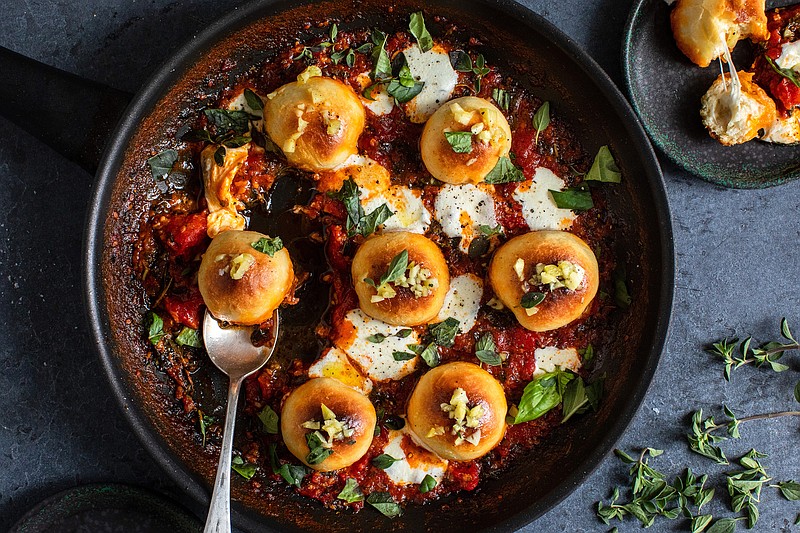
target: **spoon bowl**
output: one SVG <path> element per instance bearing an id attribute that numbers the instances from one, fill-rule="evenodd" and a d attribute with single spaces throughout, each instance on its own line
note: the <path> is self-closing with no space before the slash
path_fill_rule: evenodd
<path id="1" fill-rule="evenodd" d="M 230 477 L 234 428 L 238 398 L 243 380 L 263 367 L 271 356 L 277 343 L 280 319 L 277 309 L 273 315 L 270 336 L 270 343 L 254 345 L 252 338 L 257 326 L 243 326 L 223 325 L 206 309 L 203 326 L 203 337 L 205 346 L 211 360 L 230 379 L 222 444 L 215 481 L 204 533 L 227 533 L 231 532 L 230 515 Z"/>

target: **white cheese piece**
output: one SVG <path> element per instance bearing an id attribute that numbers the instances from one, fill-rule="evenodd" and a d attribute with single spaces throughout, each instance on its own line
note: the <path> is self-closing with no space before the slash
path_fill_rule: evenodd
<path id="1" fill-rule="evenodd" d="M 349 322 L 353 330 L 342 338 L 338 338 L 334 342 L 338 347 L 346 352 L 352 362 L 356 364 L 366 376 L 375 381 L 399 380 L 415 370 L 418 362 L 418 357 L 404 361 L 396 361 L 393 356 L 393 351 L 410 352 L 408 345 L 419 343 L 419 338 L 415 332 L 405 338 L 399 338 L 393 335 L 405 328 L 398 326 L 393 326 L 370 317 L 357 308 L 346 314 L 345 322 Z M 376 334 L 386 335 L 385 339 L 379 343 L 369 342 L 368 337 Z"/>
<path id="2" fill-rule="evenodd" d="M 536 369 L 533 375 L 535 376 L 554 371 L 557 366 L 577 372 L 581 367 L 581 361 L 576 349 L 572 348 L 561 349 L 550 345 L 549 347 L 537 348 L 534 353 L 536 364 Z"/>
<path id="3" fill-rule="evenodd" d="M 312 378 L 327 377 L 336 379 L 345 384 L 365 394 L 369 394 L 373 387 L 372 381 L 368 378 L 362 375 L 360 371 L 351 363 L 346 353 L 336 347 L 332 347 L 323 353 L 315 363 L 311 365 L 308 371 L 308 376 Z"/>
<path id="4" fill-rule="evenodd" d="M 761 139 L 768 142 L 783 144 L 795 144 L 800 143 L 800 109 L 795 108 L 790 116 L 784 118 L 779 116 L 776 120 L 765 132 Z"/>
<path id="5" fill-rule="evenodd" d="M 264 131 L 263 116 L 263 111 L 254 109 L 249 106 L 244 95 L 244 90 L 242 90 L 225 106 L 227 110 L 236 111 L 244 111 L 254 116 L 263 117 L 259 120 L 252 121 L 252 126 L 256 128 L 257 130 L 262 132 Z M 266 99 L 262 96 L 258 95 L 262 100 Z"/>
<path id="6" fill-rule="evenodd" d="M 384 471 L 396 485 L 420 484 L 428 474 L 436 480 L 437 484 L 441 482 L 448 467 L 448 461 L 419 446 L 405 430 L 399 431 L 390 431 L 388 443 L 382 452 L 398 460 Z"/>
<path id="7" fill-rule="evenodd" d="M 781 51 L 781 55 L 774 61 L 778 66 L 784 69 L 791 69 L 800 72 L 800 40 L 782 44 Z"/>
<path id="8" fill-rule="evenodd" d="M 548 190 L 561 191 L 565 186 L 564 181 L 551 171 L 543 167 L 538 167 L 536 171 L 533 180 L 529 182 L 521 182 L 514 191 L 513 198 L 522 206 L 522 215 L 531 230 L 562 230 L 569 229 L 577 215 L 571 210 L 558 208 Z"/>
<path id="9" fill-rule="evenodd" d="M 448 184 L 440 189 L 435 204 L 436 218 L 442 226 L 444 233 L 450 238 L 461 237 L 460 248 L 465 254 L 468 250 L 470 244 L 474 238 L 480 235 L 479 226 L 484 224 L 493 228 L 498 224 L 495 212 L 494 202 L 490 194 L 493 190 L 493 186 L 482 184 L 478 186 L 471 184 L 454 185 Z"/>
<path id="10" fill-rule="evenodd" d="M 440 322 L 450 317 L 459 320 L 459 334 L 467 333 L 474 327 L 477 317 L 483 292 L 483 281 L 477 276 L 471 273 L 455 277 L 450 280 L 450 287 L 436 321 Z"/>
<path id="11" fill-rule="evenodd" d="M 420 191 L 415 191 L 405 186 L 395 185 L 377 194 L 371 194 L 368 200 L 362 196 L 361 202 L 366 215 L 385 203 L 394 214 L 381 225 L 385 231 L 405 231 L 422 234 L 427 230 L 431 222 L 431 215 L 422 202 Z"/>
<path id="12" fill-rule="evenodd" d="M 394 109 L 394 98 L 387 93 L 387 84 L 382 84 L 375 87 L 371 94 L 373 100 L 368 99 L 363 96 L 363 91 L 373 83 L 368 71 L 359 75 L 357 79 L 362 88 L 362 90 L 359 96 L 364 106 L 376 115 L 380 116 L 388 114 Z"/>
<path id="13" fill-rule="evenodd" d="M 450 99 L 458 80 L 458 75 L 451 65 L 448 53 L 438 46 L 424 53 L 420 52 L 419 46 L 415 44 L 403 51 L 406 60 L 410 71 L 415 79 L 424 82 L 424 86 L 418 95 L 408 102 L 406 111 L 411 121 L 415 123 L 423 123 L 445 102 Z"/>

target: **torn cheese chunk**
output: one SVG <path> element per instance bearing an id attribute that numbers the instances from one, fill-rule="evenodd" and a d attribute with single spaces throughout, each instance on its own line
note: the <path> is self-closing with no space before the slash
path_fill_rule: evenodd
<path id="1" fill-rule="evenodd" d="M 521 213 L 527 224 L 531 230 L 564 230 L 570 228 L 577 215 L 571 210 L 558 207 L 549 191 L 553 190 L 560 191 L 564 189 L 566 183 L 550 170 L 542 167 L 536 169 L 532 182 L 525 181 L 518 184 L 513 194 L 513 198 L 521 205 Z"/>
<path id="2" fill-rule="evenodd" d="M 800 143 L 800 108 L 795 108 L 788 117 L 778 116 L 774 122 L 766 128 L 761 140 L 768 142 L 779 144 L 795 144 Z"/>
<path id="3" fill-rule="evenodd" d="M 424 123 L 444 103 L 449 100 L 458 81 L 458 75 L 451 65 L 449 55 L 441 46 L 437 45 L 429 51 L 422 53 L 416 43 L 403 51 L 410 72 L 414 78 L 425 84 L 419 94 L 409 101 L 406 105 L 406 112 L 412 123 Z"/>
<path id="4" fill-rule="evenodd" d="M 800 40 L 782 44 L 780 56 L 774 61 L 780 68 L 793 70 L 800 73 Z"/>
<path id="5" fill-rule="evenodd" d="M 231 230 L 241 230 L 245 228 L 246 220 L 237 210 L 242 207 L 233 197 L 230 190 L 234 178 L 247 158 L 249 152 L 250 142 L 237 148 L 226 148 L 223 166 L 217 165 L 214 156 L 220 145 L 211 144 L 202 151 L 200 156 L 202 173 L 206 200 L 208 204 L 209 214 L 207 218 L 207 234 L 212 238 L 224 231 Z"/>
<path id="6" fill-rule="evenodd" d="M 387 444 L 382 451 L 397 460 L 384 471 L 395 484 L 399 485 L 420 484 L 429 475 L 435 480 L 437 484 L 441 482 L 449 464 L 447 460 L 440 457 L 418 444 L 411 436 L 410 431 L 405 429 L 398 431 L 390 431 Z"/>
<path id="7" fill-rule="evenodd" d="M 391 113 L 395 106 L 394 98 L 387 93 L 387 84 L 379 84 L 371 91 L 372 100 L 368 99 L 363 96 L 363 91 L 373 84 L 369 71 L 358 75 L 357 79 L 362 89 L 359 93 L 359 97 L 366 108 L 370 110 L 373 114 L 380 116 Z"/>
<path id="8" fill-rule="evenodd" d="M 558 348 L 550 345 L 549 347 L 537 348 L 534 353 L 536 364 L 536 369 L 533 374 L 535 376 L 554 371 L 557 366 L 563 369 L 568 369 L 576 372 L 582 367 L 580 356 L 575 348 Z"/>
<path id="9" fill-rule="evenodd" d="M 466 334 L 474 327 L 480 307 L 483 294 L 483 282 L 476 274 L 468 273 L 450 279 L 450 287 L 441 310 L 435 321 L 440 323 L 450 317 L 459 320 L 459 334 Z"/>
<path id="10" fill-rule="evenodd" d="M 447 184 L 440 189 L 435 202 L 435 216 L 441 225 L 444 233 L 450 238 L 461 237 L 459 247 L 464 253 L 468 252 L 470 243 L 477 237 L 481 235 L 479 228 L 482 224 L 494 229 L 498 224 L 492 195 L 493 186 L 484 184 L 479 185 L 467 184 L 455 185 Z"/>

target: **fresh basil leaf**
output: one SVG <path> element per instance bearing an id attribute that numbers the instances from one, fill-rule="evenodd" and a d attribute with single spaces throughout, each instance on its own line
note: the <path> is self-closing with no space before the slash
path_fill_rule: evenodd
<path id="1" fill-rule="evenodd" d="M 414 81 L 410 87 L 405 86 L 398 79 L 392 79 L 389 83 L 387 89 L 387 93 L 395 99 L 399 103 L 404 103 L 410 101 L 419 94 L 424 86 L 424 82 Z"/>
<path id="2" fill-rule="evenodd" d="M 408 328 L 404 328 L 395 333 L 394 336 L 401 339 L 409 337 L 413 332 L 413 330 Z"/>
<path id="3" fill-rule="evenodd" d="M 346 227 L 349 235 L 353 235 L 361 225 L 361 221 L 364 216 L 364 211 L 359 200 L 360 192 L 359 188 L 351 176 L 342 183 L 342 186 L 337 193 L 328 193 L 330 197 L 340 200 L 344 205 L 347 214 Z"/>
<path id="4" fill-rule="evenodd" d="M 244 88 L 244 96 L 248 106 L 252 109 L 256 111 L 263 111 L 263 102 L 259 96 L 255 92 L 248 88 Z"/>
<path id="5" fill-rule="evenodd" d="M 557 406 L 562 402 L 563 391 L 567 384 L 575 378 L 575 374 L 557 369 L 553 372 L 548 372 L 533 379 L 525 388 L 521 399 L 518 405 L 518 412 L 514 420 L 514 425 L 539 418 Z"/>
<path id="6" fill-rule="evenodd" d="M 430 368 L 436 367 L 439 363 L 440 359 L 436 343 L 429 343 L 425 348 L 420 354 L 420 356 Z"/>
<path id="7" fill-rule="evenodd" d="M 257 469 L 257 465 L 246 463 L 242 457 L 237 455 L 232 458 L 231 468 L 245 479 L 250 480 L 254 475 Z"/>
<path id="8" fill-rule="evenodd" d="M 409 361 L 417 356 L 417 354 L 409 352 L 403 352 L 394 351 L 392 354 L 392 358 L 396 361 Z"/>
<path id="9" fill-rule="evenodd" d="M 403 250 L 394 257 L 390 263 L 385 274 L 380 278 L 380 285 L 396 282 L 405 272 L 408 266 L 408 250 Z"/>
<path id="10" fill-rule="evenodd" d="M 562 413 L 563 417 L 561 423 L 567 422 L 573 415 L 581 413 L 588 409 L 589 405 L 585 384 L 581 378 L 577 377 L 568 384 L 564 392 L 563 400 Z"/>
<path id="11" fill-rule="evenodd" d="M 306 434 L 306 439 L 310 451 L 306 457 L 306 463 L 310 465 L 318 464 L 322 462 L 333 453 L 332 449 L 324 447 L 322 442 L 314 432 Z"/>
<path id="12" fill-rule="evenodd" d="M 356 480 L 352 478 L 347 478 L 344 488 L 337 494 L 337 499 L 343 500 L 347 503 L 354 503 L 364 501 L 364 496 L 360 489 Z"/>
<path id="13" fill-rule="evenodd" d="M 554 190 L 549 191 L 555 203 L 558 208 L 568 209 L 575 211 L 586 211 L 590 209 L 594 206 L 590 190 L 586 184 L 582 184 L 577 186 L 560 191 Z"/>
<path id="14" fill-rule="evenodd" d="M 146 316 L 146 323 L 148 327 L 148 339 L 151 344 L 155 346 L 166 334 L 163 330 L 163 321 L 159 315 L 151 311 Z"/>
<path id="15" fill-rule="evenodd" d="M 182 136 L 181 136 L 180 140 L 184 142 L 213 142 L 213 139 L 211 135 L 207 130 L 203 129 L 199 130 L 195 129 L 190 130 Z"/>
<path id="16" fill-rule="evenodd" d="M 283 248 L 282 240 L 278 237 L 271 238 L 263 237 L 251 244 L 252 248 L 262 253 L 264 253 L 272 257 Z"/>
<path id="17" fill-rule="evenodd" d="M 349 54 L 353 52 L 349 48 L 339 51 L 335 51 L 330 54 L 330 58 L 334 63 L 336 65 Z"/>
<path id="18" fill-rule="evenodd" d="M 374 92 L 381 85 L 385 84 L 385 80 L 380 80 L 366 87 L 362 92 L 362 96 L 366 99 L 371 101 L 375 101 Z"/>
<path id="19" fill-rule="evenodd" d="M 450 60 L 452 65 L 455 70 L 460 72 L 469 73 L 473 71 L 473 63 L 471 57 L 465 52 L 461 50 L 458 50 L 450 53 Z"/>
<path id="20" fill-rule="evenodd" d="M 419 489 L 421 493 L 426 493 L 432 490 L 437 486 L 437 482 L 433 477 L 428 474 L 426 474 L 421 483 Z"/>
<path id="21" fill-rule="evenodd" d="M 271 443 L 268 448 L 269 458 L 273 473 L 279 475 L 290 485 L 298 487 L 300 486 L 302 481 L 309 471 L 304 465 L 292 465 L 288 463 L 280 465 L 277 456 L 276 450 L 277 446 L 275 443 Z"/>
<path id="22" fill-rule="evenodd" d="M 248 136 L 236 136 L 231 138 L 221 141 L 221 145 L 227 148 L 237 148 L 243 146 L 252 141 L 252 137 Z"/>
<path id="23" fill-rule="evenodd" d="M 535 291 L 529 291 L 523 295 L 521 299 L 520 304 L 523 308 L 528 309 L 532 308 L 540 304 L 545 300 L 546 296 L 544 293 Z"/>
<path id="24" fill-rule="evenodd" d="M 390 467 L 391 465 L 400 460 L 400 459 L 395 458 L 388 454 L 384 453 L 372 459 L 371 464 L 376 467 L 384 470 Z"/>
<path id="25" fill-rule="evenodd" d="M 333 43 L 336 41 L 336 37 L 338 36 L 338 28 L 337 24 L 334 23 L 330 28 L 329 37 L 330 42 Z"/>
<path id="26" fill-rule="evenodd" d="M 222 109 L 205 109 L 204 112 L 210 123 L 214 125 L 219 133 L 225 133 L 232 131 L 237 134 L 242 135 L 249 131 L 250 123 L 252 115 L 244 111 L 238 111 Z"/>
<path id="27" fill-rule="evenodd" d="M 225 146 L 220 145 L 214 153 L 213 158 L 216 164 L 221 167 L 224 166 L 225 158 L 227 150 L 226 150 Z"/>
<path id="28" fill-rule="evenodd" d="M 278 434 L 279 430 L 279 416 L 268 404 L 258 413 L 258 417 L 262 424 L 264 431 L 269 434 Z"/>
<path id="29" fill-rule="evenodd" d="M 485 176 L 484 181 L 490 184 L 496 184 L 522 181 L 525 179 L 522 171 L 514 165 L 508 157 L 500 157 L 494 168 Z"/>
<path id="30" fill-rule="evenodd" d="M 499 224 L 494 227 L 487 225 L 479 225 L 479 232 L 485 236 L 490 237 L 496 235 L 502 234 L 503 232 L 502 226 Z"/>
<path id="31" fill-rule="evenodd" d="M 533 120 L 533 124 L 537 131 L 536 136 L 535 142 L 538 143 L 539 134 L 545 130 L 549 126 L 550 122 L 550 115 L 549 111 L 550 107 L 549 101 L 545 101 L 539 108 L 534 115 Z"/>
<path id="32" fill-rule="evenodd" d="M 165 179 L 178 159 L 178 152 L 173 149 L 168 149 L 148 159 L 147 162 L 150 168 L 153 179 L 157 181 Z"/>
<path id="33" fill-rule="evenodd" d="M 582 361 L 584 364 L 590 362 L 594 357 L 594 350 L 592 344 L 588 344 L 585 349 L 578 351 L 582 357 Z"/>
<path id="34" fill-rule="evenodd" d="M 604 374 L 597 378 L 585 388 L 587 399 L 590 407 L 594 412 L 598 411 L 600 402 L 604 393 L 604 384 L 606 376 Z"/>
<path id="35" fill-rule="evenodd" d="M 615 269 L 612 275 L 614 287 L 614 299 L 617 306 L 623 309 L 626 309 L 631 305 L 632 299 L 629 293 L 626 280 L 627 275 L 624 265 L 620 264 Z"/>
<path id="36" fill-rule="evenodd" d="M 470 243 L 468 250 L 468 257 L 471 259 L 477 259 L 482 256 L 486 254 L 490 249 L 490 242 L 485 236 L 480 236 L 473 239 Z"/>
<path id="37" fill-rule="evenodd" d="M 189 346 L 197 348 L 202 348 L 203 345 L 201 336 L 199 331 L 188 327 L 183 327 L 176 339 L 177 343 L 182 346 Z"/>
<path id="38" fill-rule="evenodd" d="M 498 106 L 505 111 L 508 111 L 510 106 L 510 96 L 508 92 L 503 89 L 495 88 L 492 91 L 492 98 L 497 102 Z"/>
<path id="39" fill-rule="evenodd" d="M 394 518 L 402 515 L 402 509 L 399 504 L 395 503 L 391 496 L 388 492 L 373 492 L 367 497 L 366 501 L 385 516 L 389 518 Z"/>
<path id="40" fill-rule="evenodd" d="M 475 346 L 475 356 L 482 362 L 492 366 L 499 366 L 502 364 L 502 360 L 497 351 L 497 347 L 493 336 L 490 332 L 486 332 L 480 337 Z"/>
<path id="41" fill-rule="evenodd" d="M 790 480 L 791 481 L 779 482 L 777 486 L 782 494 L 787 500 L 794 501 L 800 500 L 800 483 Z"/>
<path id="42" fill-rule="evenodd" d="M 405 59 L 405 55 L 403 55 L 403 62 L 398 72 L 396 79 L 402 86 L 409 88 L 414 86 L 417 81 L 413 76 L 409 68 Z"/>
<path id="43" fill-rule="evenodd" d="M 386 335 L 380 333 L 376 333 L 367 337 L 367 341 L 378 344 L 383 342 L 387 337 Z"/>
<path id="44" fill-rule="evenodd" d="M 391 62 L 385 47 L 388 36 L 379 30 L 374 30 L 372 34 L 372 40 L 375 45 L 372 51 L 373 70 L 372 73 L 374 79 L 388 78 L 392 76 Z"/>
<path id="45" fill-rule="evenodd" d="M 469 131 L 445 131 L 444 135 L 446 139 L 455 153 L 472 153 L 472 142 L 473 134 Z"/>
<path id="46" fill-rule="evenodd" d="M 394 215 L 394 212 L 384 203 L 365 216 L 363 217 L 359 233 L 365 237 L 371 235 L 382 224 L 392 216 Z"/>
<path id="47" fill-rule="evenodd" d="M 432 36 L 426 28 L 422 12 L 416 12 L 411 14 L 409 26 L 409 31 L 415 38 L 418 44 L 420 51 L 424 53 L 432 49 L 434 44 Z"/>
<path id="48" fill-rule="evenodd" d="M 772 58 L 765 54 L 764 56 L 766 60 L 776 73 L 792 82 L 796 86 L 800 89 L 800 79 L 797 73 L 792 69 L 785 69 L 780 67 L 776 64 Z"/>
<path id="49" fill-rule="evenodd" d="M 450 347 L 454 345 L 455 338 L 459 331 L 460 322 L 457 319 L 449 317 L 442 322 L 434 324 L 428 326 L 428 332 L 436 345 L 446 347 Z"/>
<path id="50" fill-rule="evenodd" d="M 584 176 L 586 181 L 596 181 L 610 183 L 621 183 L 621 173 L 608 146 L 604 145 L 599 150 L 588 173 Z"/>
<path id="51" fill-rule="evenodd" d="M 401 417 L 397 415 L 389 415 L 384 419 L 384 424 L 390 429 L 398 431 L 404 428 L 405 424 L 405 420 Z"/>
<path id="52" fill-rule="evenodd" d="M 356 48 L 355 51 L 363 54 L 367 54 L 370 53 L 373 48 L 374 44 L 368 42 Z"/>
<path id="53" fill-rule="evenodd" d="M 212 424 L 216 423 L 216 418 L 205 414 L 202 411 L 198 410 L 198 421 L 199 427 L 202 437 L 202 446 L 205 447 L 206 443 L 208 429 Z"/>

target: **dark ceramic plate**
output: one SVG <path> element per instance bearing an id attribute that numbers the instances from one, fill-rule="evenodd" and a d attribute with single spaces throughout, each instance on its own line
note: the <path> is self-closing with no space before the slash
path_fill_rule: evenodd
<path id="1" fill-rule="evenodd" d="M 663 0 L 638 0 L 631 11 L 624 36 L 622 61 L 626 85 L 633 106 L 654 143 L 674 162 L 703 179 L 727 187 L 754 189 L 775 186 L 800 177 L 800 146 L 774 145 L 756 140 L 733 147 L 724 147 L 709 136 L 703 126 L 699 117 L 700 99 L 720 73 L 717 61 L 704 69 L 692 64 L 677 48 L 672 35 L 669 18 L 670 8 Z M 734 62 L 740 70 L 750 67 L 753 56 L 753 46 L 743 40 L 735 49 Z M 798 0 L 767 2 L 768 8 L 786 6 Z"/>
<path id="2" fill-rule="evenodd" d="M 78 487 L 57 494 L 45 500 L 32 509 L 12 527 L 9 533 L 200 533 L 202 525 L 197 518 L 175 503 L 147 490 L 119 484 L 98 484 Z"/>

